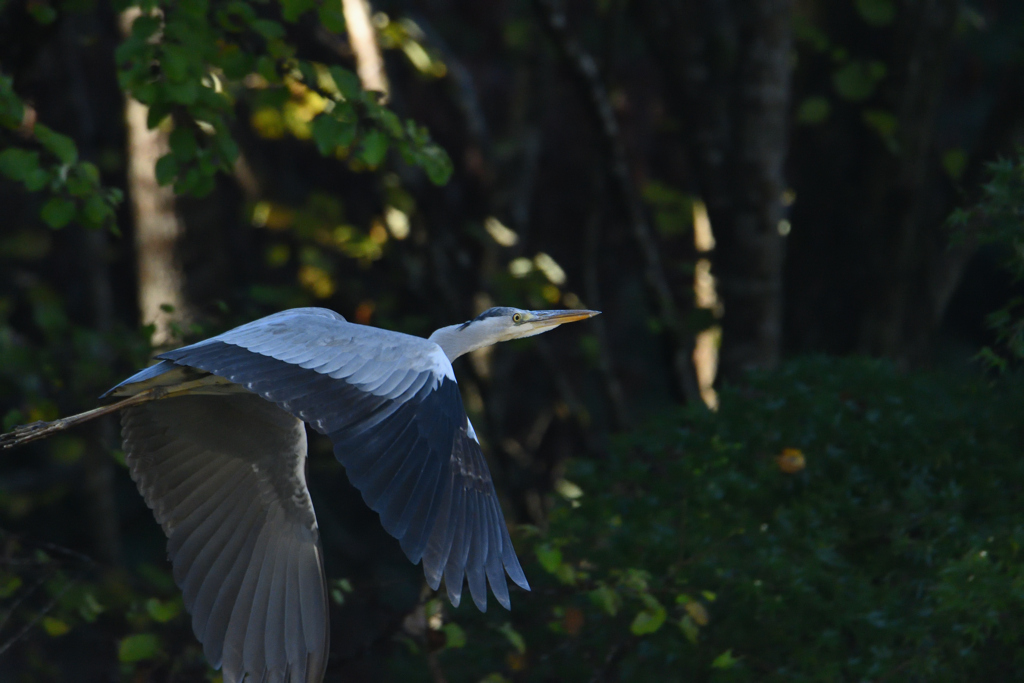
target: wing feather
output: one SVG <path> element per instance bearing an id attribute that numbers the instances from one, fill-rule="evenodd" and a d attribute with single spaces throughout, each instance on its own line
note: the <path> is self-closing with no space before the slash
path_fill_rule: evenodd
<path id="1" fill-rule="evenodd" d="M 506 609 L 510 609 L 510 598 L 502 562 L 502 529 L 504 522 L 493 500 L 484 500 L 484 506 L 489 518 L 485 525 L 485 529 L 488 536 L 488 554 L 484 564 L 488 582 L 498 602 Z"/>
<path id="2" fill-rule="evenodd" d="M 291 553 L 291 539 L 286 539 L 282 544 L 282 553 L 274 553 L 272 558 L 268 557 L 273 568 L 268 574 L 269 579 L 265 587 L 267 605 L 265 613 L 265 627 L 260 629 L 264 643 L 263 648 L 267 671 L 284 671 L 287 664 L 286 642 L 289 634 L 285 630 L 284 615 L 287 581 L 287 569 L 288 557 Z"/>
<path id="3" fill-rule="evenodd" d="M 414 562 L 418 562 L 423 554 L 423 549 L 429 539 L 426 533 L 426 524 L 435 518 L 435 503 L 442 494 L 440 480 L 442 476 L 442 463 L 429 459 L 425 459 L 423 466 L 415 480 L 394 525 L 394 534 L 402 539 L 403 549 Z"/>
<path id="4" fill-rule="evenodd" d="M 240 530 L 241 514 L 246 506 L 245 499 L 233 495 L 240 486 L 236 485 L 226 495 L 232 497 L 213 509 L 207 517 L 194 530 L 176 529 L 173 537 L 185 539 L 178 551 L 169 555 L 175 567 L 176 579 L 181 587 L 186 607 L 191 610 L 196 596 L 203 583 L 209 575 L 212 566 L 224 551 L 225 547 Z"/>
<path id="5" fill-rule="evenodd" d="M 479 492 L 471 489 L 468 494 L 468 507 L 467 514 L 472 531 L 469 541 L 469 552 L 467 556 L 466 571 L 466 576 L 472 599 L 480 611 L 485 612 L 487 606 L 486 577 L 484 569 L 484 563 L 487 553 L 487 536 L 484 530 L 483 512 Z"/>
<path id="6" fill-rule="evenodd" d="M 223 633 L 226 628 L 242 576 L 240 569 L 244 568 L 250 559 L 257 532 L 262 521 L 262 507 L 258 498 L 252 497 L 238 517 L 232 520 L 232 533 L 206 575 L 191 607 L 193 618 L 193 627 L 200 641 L 204 643 L 204 648 L 218 654 L 218 665 L 223 643 Z"/>
<path id="7" fill-rule="evenodd" d="M 469 533 L 468 528 L 470 524 L 468 506 L 468 492 L 466 488 L 461 486 L 456 486 L 452 518 L 450 522 L 454 527 L 451 545 L 445 567 L 444 576 L 446 588 L 451 602 L 456 607 L 460 604 L 464 578 L 469 552 Z"/>
<path id="8" fill-rule="evenodd" d="M 433 590 L 438 590 L 452 545 L 456 525 L 453 523 L 456 473 L 450 467 L 448 472 L 442 472 L 440 497 L 435 519 L 425 521 L 424 527 L 429 535 L 422 554 L 422 561 L 427 582 Z"/>
<path id="9" fill-rule="evenodd" d="M 222 666 L 225 683 L 270 679 L 287 683 L 313 683 L 322 680 L 328 651 L 327 596 L 315 519 L 304 481 L 305 433 L 302 423 L 270 402 L 249 393 L 221 395 L 183 395 L 128 408 L 121 414 L 127 461 L 140 490 L 168 534 L 168 549 L 175 580 L 182 589 L 186 609 L 192 614 L 193 628 L 212 666 Z"/>

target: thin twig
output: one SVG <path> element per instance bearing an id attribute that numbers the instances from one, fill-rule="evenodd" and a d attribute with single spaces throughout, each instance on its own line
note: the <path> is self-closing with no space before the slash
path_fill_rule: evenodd
<path id="1" fill-rule="evenodd" d="M 14 614 L 18 607 L 38 589 L 45 581 L 48 577 L 40 577 L 37 581 L 19 595 L 10 607 L 8 611 L 0 621 L 0 633 L 6 627 L 7 623 Z"/>
<path id="2" fill-rule="evenodd" d="M 61 590 L 28 622 L 10 639 L 6 642 L 0 645 L 0 657 L 17 642 L 41 620 L 51 611 L 58 601 L 71 587 L 76 582 L 69 580 Z"/>

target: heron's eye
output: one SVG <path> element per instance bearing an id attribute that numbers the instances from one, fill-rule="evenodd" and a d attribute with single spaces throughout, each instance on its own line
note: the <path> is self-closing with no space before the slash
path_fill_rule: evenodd
<path id="1" fill-rule="evenodd" d="M 522 314 L 518 313 L 515 313 L 512 317 L 512 319 L 514 323 L 518 323 L 522 322 Z"/>

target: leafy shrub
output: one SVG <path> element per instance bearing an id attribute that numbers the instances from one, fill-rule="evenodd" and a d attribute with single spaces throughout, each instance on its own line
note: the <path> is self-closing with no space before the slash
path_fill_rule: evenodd
<path id="1" fill-rule="evenodd" d="M 1017 283 L 1024 278 L 1024 152 L 1020 152 L 1017 160 L 1001 159 L 987 165 L 989 179 L 981 188 L 981 197 L 977 204 L 967 209 L 958 209 L 950 217 L 948 222 L 964 236 L 972 236 L 983 244 L 996 245 L 1004 250 L 1004 266 Z M 1011 359 L 1024 360 L 1024 298 L 1018 296 L 1013 298 L 1002 307 L 988 316 L 989 325 L 996 333 L 999 342 Z M 1008 358 L 990 348 L 984 348 L 980 357 L 998 370 L 1008 367 Z"/>
<path id="2" fill-rule="evenodd" d="M 571 467 L 547 532 L 534 534 L 527 568 L 534 592 L 515 594 L 511 615 L 498 608 L 481 617 L 465 605 L 452 615 L 465 639 L 429 656 L 450 680 L 665 681 L 933 681 L 1004 680 L 1024 664 L 1024 512 L 1021 508 L 1024 383 L 1012 376 L 992 385 L 976 379 L 938 375 L 902 375 L 882 361 L 815 358 L 792 362 L 778 372 L 755 375 L 743 390 L 725 390 L 719 413 L 674 412 L 623 440 L 605 462 L 580 462 Z M 423 678 L 428 669 L 417 654 L 395 660 L 396 680 Z M 412 654 L 427 648 L 429 638 L 407 643 Z"/>

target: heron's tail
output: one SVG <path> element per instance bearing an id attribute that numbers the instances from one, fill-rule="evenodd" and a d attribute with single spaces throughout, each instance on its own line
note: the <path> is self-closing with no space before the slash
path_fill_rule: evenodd
<path id="1" fill-rule="evenodd" d="M 152 400 L 160 397 L 165 392 L 151 389 L 108 405 L 99 407 L 82 413 L 48 422 L 39 421 L 17 427 L 9 433 L 0 434 L 0 450 L 11 448 L 40 439 L 65 430 L 77 425 L 117 411 L 123 408 Z"/>

